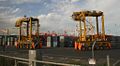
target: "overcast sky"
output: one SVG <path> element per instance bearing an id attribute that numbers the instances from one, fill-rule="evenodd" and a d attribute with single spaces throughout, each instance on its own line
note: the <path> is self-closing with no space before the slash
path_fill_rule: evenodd
<path id="1" fill-rule="evenodd" d="M 120 13 L 119 15 L 120 9 L 120 0 L 0 0 L 0 28 L 13 28 L 15 24 L 15 20 L 20 17 L 24 17 L 22 16 L 27 15 L 28 17 L 33 16 L 39 18 L 40 20 L 41 28 L 39 29 L 43 32 L 51 31 L 62 32 L 65 30 L 69 31 L 73 31 L 74 30 L 76 26 L 76 22 L 72 20 L 71 16 L 74 11 L 87 10 L 100 10 L 104 12 L 105 16 L 105 29 L 107 34 L 120 35 L 120 27 L 119 29 L 120 23 Z"/>

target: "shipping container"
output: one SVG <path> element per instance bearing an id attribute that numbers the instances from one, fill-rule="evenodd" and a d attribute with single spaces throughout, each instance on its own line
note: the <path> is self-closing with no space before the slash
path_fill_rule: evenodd
<path id="1" fill-rule="evenodd" d="M 47 47 L 52 47 L 51 38 L 51 36 L 48 36 L 47 39 Z"/>
<path id="2" fill-rule="evenodd" d="M 57 36 L 52 36 L 52 41 L 53 47 L 57 47 L 58 42 L 57 39 L 58 39 Z"/>
<path id="3" fill-rule="evenodd" d="M 64 36 L 60 36 L 59 39 L 60 37 L 59 41 L 60 39 L 60 47 L 64 47 Z"/>

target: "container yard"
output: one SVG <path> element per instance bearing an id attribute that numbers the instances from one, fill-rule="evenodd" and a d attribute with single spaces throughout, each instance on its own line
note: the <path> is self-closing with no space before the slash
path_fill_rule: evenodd
<path id="1" fill-rule="evenodd" d="M 0 0 L 0 66 L 120 66 L 120 42 L 119 17 L 120 17 L 118 14 L 120 10 L 118 6 L 120 6 L 119 1 L 105 0 L 107 1 L 102 0 L 98 1 L 94 0 L 88 1 L 90 0 L 59 0 L 61 1 L 55 0 L 23 0 L 20 1 L 16 0 L 9 0 L 11 1 L 5 0 Z"/>

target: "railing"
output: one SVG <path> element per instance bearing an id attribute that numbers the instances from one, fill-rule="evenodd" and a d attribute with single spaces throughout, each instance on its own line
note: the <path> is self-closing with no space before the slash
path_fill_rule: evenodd
<path id="1" fill-rule="evenodd" d="M 117 66 L 118 63 L 120 63 L 120 60 L 117 60 L 113 65 L 113 66 Z"/>
<path id="2" fill-rule="evenodd" d="M 30 66 L 36 66 L 36 64 L 34 64 L 35 63 L 47 64 L 51 65 L 60 66 L 79 66 L 81 65 L 68 64 L 62 63 L 58 63 L 45 61 L 33 60 L 23 58 L 15 57 L 4 55 L 0 55 L 0 57 L 8 58 L 16 60 L 14 61 L 14 63 L 15 61 L 14 66 L 18 66 L 16 65 L 20 63 L 22 64 L 26 64 Z M 33 64 L 28 63 L 30 62 L 28 61 L 32 61 L 33 63 Z"/>

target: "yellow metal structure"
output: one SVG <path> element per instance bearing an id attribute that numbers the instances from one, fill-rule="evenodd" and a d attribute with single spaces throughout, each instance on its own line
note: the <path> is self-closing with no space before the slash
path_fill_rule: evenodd
<path id="1" fill-rule="evenodd" d="M 110 42 L 107 41 L 107 38 L 105 34 L 104 19 L 104 15 L 102 11 L 98 11 L 92 10 L 94 11 L 85 11 L 73 12 L 72 17 L 74 20 L 80 22 L 78 23 L 79 25 L 79 32 L 78 30 L 79 34 L 79 37 L 76 42 L 77 42 L 82 45 L 82 48 L 80 49 L 84 50 L 87 49 L 91 49 L 92 45 L 92 43 L 96 40 L 97 40 L 97 44 L 95 46 L 96 49 L 100 49 L 111 48 L 111 46 Z M 91 20 L 88 18 L 92 18 L 94 20 L 92 21 L 88 21 L 87 19 Z M 94 34 L 91 34 L 88 32 L 92 31 L 92 33 L 94 29 Z M 88 24 L 87 26 L 88 23 L 91 27 L 92 28 L 88 28 Z"/>
<path id="2" fill-rule="evenodd" d="M 24 17 L 19 19 L 16 21 L 15 27 L 18 27 L 19 29 L 19 37 L 17 41 L 17 47 L 20 48 L 28 48 L 32 49 L 36 48 L 40 48 L 41 47 L 40 43 L 41 45 L 40 41 L 39 32 L 39 25 L 40 27 L 39 23 L 39 19 L 31 17 L 27 18 L 28 17 Z"/>

